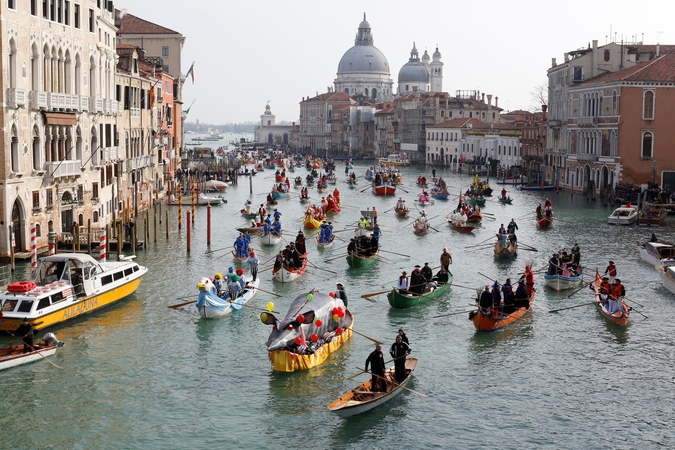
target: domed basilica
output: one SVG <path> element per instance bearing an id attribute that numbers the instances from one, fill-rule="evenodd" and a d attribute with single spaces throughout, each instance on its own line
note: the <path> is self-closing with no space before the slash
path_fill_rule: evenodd
<path id="1" fill-rule="evenodd" d="M 345 92 L 352 96 L 360 94 L 377 102 L 390 101 L 394 98 L 393 82 L 389 64 L 383 53 L 375 47 L 370 25 L 364 12 L 363 21 L 359 24 L 355 45 L 345 52 L 338 65 L 337 76 L 334 82 L 336 92 Z M 422 92 L 442 92 L 442 68 L 441 55 L 437 47 L 432 61 L 426 50 L 421 60 L 414 43 L 410 59 L 400 70 L 398 77 L 398 95 L 403 95 L 411 93 L 415 90 Z"/>

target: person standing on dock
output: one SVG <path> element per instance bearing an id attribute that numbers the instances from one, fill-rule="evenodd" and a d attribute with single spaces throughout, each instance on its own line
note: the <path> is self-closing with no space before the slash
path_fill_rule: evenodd
<path id="1" fill-rule="evenodd" d="M 385 373 L 385 367 L 384 358 L 381 347 L 381 344 L 376 344 L 375 350 L 369 354 L 365 364 L 365 372 L 368 372 L 368 367 L 371 366 L 371 392 L 386 392 Z"/>

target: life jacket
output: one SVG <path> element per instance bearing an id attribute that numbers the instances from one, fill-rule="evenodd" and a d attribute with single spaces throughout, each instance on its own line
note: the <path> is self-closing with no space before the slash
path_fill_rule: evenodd
<path id="1" fill-rule="evenodd" d="M 608 282 L 604 281 L 603 281 L 600 286 L 600 291 L 602 294 L 606 294 L 609 293 L 610 286 Z"/>
<path id="2" fill-rule="evenodd" d="M 607 267 L 609 268 L 608 269 L 609 275 L 615 277 L 617 273 L 615 265 L 611 265 Z"/>

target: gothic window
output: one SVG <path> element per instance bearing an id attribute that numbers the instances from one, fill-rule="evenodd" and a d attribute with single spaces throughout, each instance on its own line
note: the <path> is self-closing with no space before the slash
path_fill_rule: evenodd
<path id="1" fill-rule="evenodd" d="M 604 60 L 605 62 L 609 62 L 610 60 L 610 52 L 607 48 L 605 51 L 604 49 Z"/>
<path id="2" fill-rule="evenodd" d="M 652 158 L 653 154 L 653 134 L 649 131 L 644 131 L 642 137 L 642 143 L 641 158 L 648 159 Z"/>
<path id="3" fill-rule="evenodd" d="M 612 115 L 617 115 L 617 108 L 618 104 L 617 97 L 617 93 L 615 89 L 612 94 Z"/>
<path id="4" fill-rule="evenodd" d="M 654 119 L 654 91 L 645 91 L 643 97 L 643 119 L 648 120 Z"/>

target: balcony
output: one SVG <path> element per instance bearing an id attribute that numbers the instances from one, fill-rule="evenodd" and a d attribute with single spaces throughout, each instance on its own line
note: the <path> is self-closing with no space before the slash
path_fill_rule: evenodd
<path id="1" fill-rule="evenodd" d="M 593 162 L 597 161 L 597 155 L 593 154 L 579 153 L 578 152 L 576 156 L 578 161 L 582 161 Z"/>
<path id="2" fill-rule="evenodd" d="M 93 113 L 102 113 L 104 109 L 104 101 L 102 98 L 96 97 L 89 97 L 89 110 Z"/>
<path id="3" fill-rule="evenodd" d="M 597 121 L 598 121 L 597 117 L 579 117 L 577 122 L 580 127 L 593 127 L 597 126 Z"/>
<path id="4" fill-rule="evenodd" d="M 87 96 L 80 96 L 79 101 L 79 106 L 80 111 L 89 111 L 89 97 Z"/>
<path id="5" fill-rule="evenodd" d="M 48 93 L 44 91 L 31 91 L 30 96 L 30 104 L 31 110 L 36 111 L 43 110 L 48 108 Z"/>
<path id="6" fill-rule="evenodd" d="M 557 119 L 553 119 L 548 121 L 548 126 L 551 128 L 557 129 L 561 128 L 562 125 L 562 121 Z"/>
<path id="7" fill-rule="evenodd" d="M 13 108 L 18 108 L 26 105 L 26 91 L 23 89 L 16 89 L 10 88 L 7 93 L 8 103 L 8 107 Z"/>
<path id="8" fill-rule="evenodd" d="M 54 178 L 75 176 L 79 176 L 81 173 L 81 160 L 67 160 L 69 161 L 47 162 L 45 164 L 45 168 L 47 176 Z"/>

